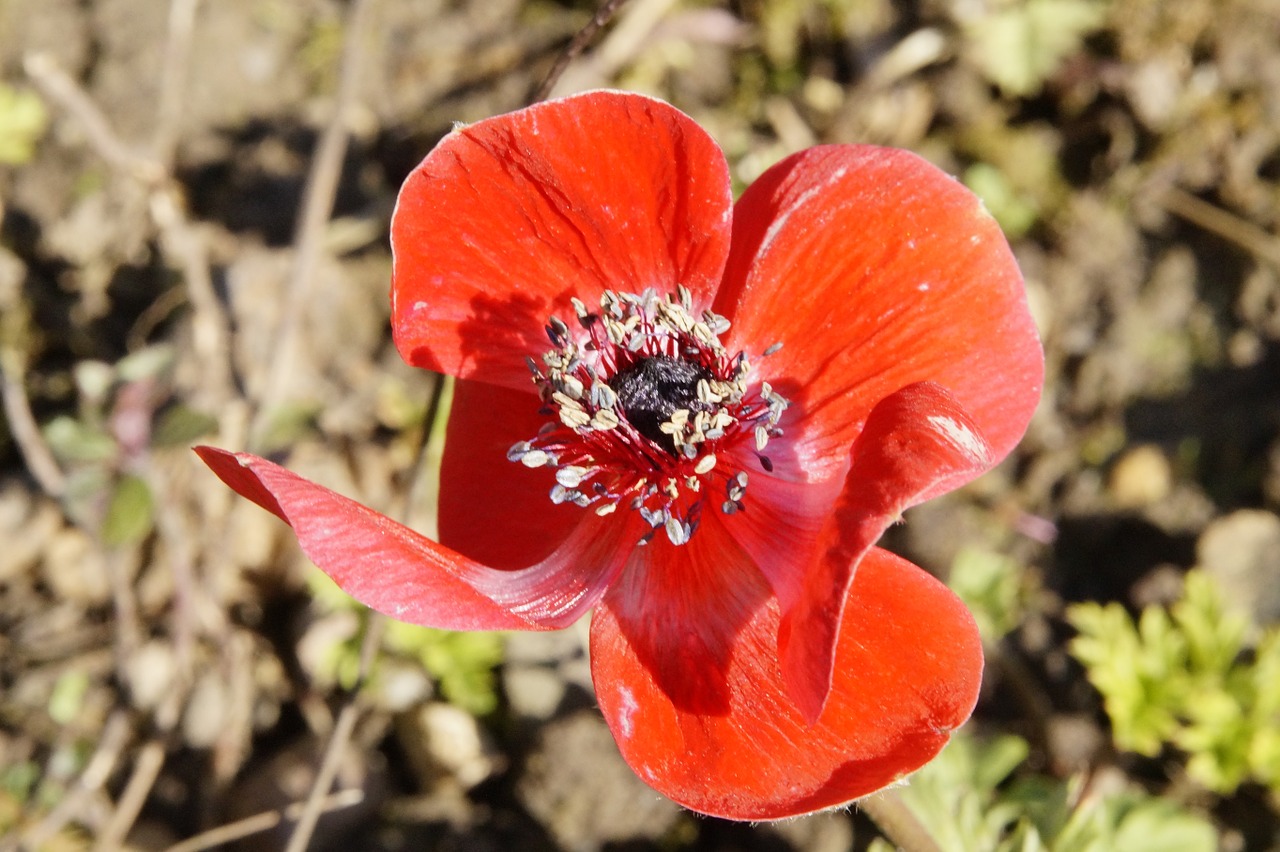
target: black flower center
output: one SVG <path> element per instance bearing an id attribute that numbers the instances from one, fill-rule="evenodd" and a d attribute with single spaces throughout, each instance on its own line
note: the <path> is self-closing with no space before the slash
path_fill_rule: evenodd
<path id="1" fill-rule="evenodd" d="M 699 398 L 697 389 L 699 381 L 709 381 L 714 377 L 707 369 L 696 363 L 663 355 L 658 355 L 640 359 L 608 379 L 607 384 L 617 394 L 619 405 L 637 431 L 674 455 L 677 449 L 673 436 L 662 431 L 661 426 L 669 421 L 676 411 L 685 410 L 691 414 L 702 411 L 711 411 L 714 407 Z"/>
<path id="2" fill-rule="evenodd" d="M 695 313 L 691 291 L 681 285 L 664 297 L 652 289 L 636 294 L 603 291 L 597 313 L 577 298 L 570 299 L 580 330 L 553 315 L 545 327 L 553 348 L 528 364 L 548 421 L 533 438 L 512 445 L 506 457 L 529 468 L 551 468 L 556 478 L 548 496 L 554 504 L 573 503 L 603 517 L 622 507 L 636 511 L 650 528 L 639 540 L 644 545 L 661 529 L 673 545 L 684 545 L 697 530 L 703 504 L 717 505 L 726 516 L 743 511 L 749 473 L 741 467 L 745 455 L 753 450 L 763 470 L 772 471 L 772 462 L 763 453 L 770 440 L 783 435 L 779 422 L 788 404 L 765 380 L 753 381 L 753 369 L 746 353 L 729 354 L 718 337 L 729 329 L 729 320 L 708 309 Z"/>

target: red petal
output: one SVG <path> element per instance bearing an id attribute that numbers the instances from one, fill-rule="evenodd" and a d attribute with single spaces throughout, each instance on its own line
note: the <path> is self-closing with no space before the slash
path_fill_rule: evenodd
<path id="1" fill-rule="evenodd" d="M 583 519 L 585 510 L 570 504 L 553 505 L 548 495 L 555 482 L 552 472 L 545 468 L 533 470 L 507 460 L 507 450 L 516 442 L 533 438 L 548 418 L 538 413 L 541 404 L 535 394 L 459 379 L 455 385 L 441 467 L 438 512 L 440 542 L 479 563 L 505 569 L 520 568 L 542 561 L 557 549 Z"/>
<path id="2" fill-rule="evenodd" d="M 634 625 L 622 623 L 613 597 L 595 613 L 592 625 L 592 665 L 598 700 L 625 759 L 643 780 L 679 803 L 701 813 L 741 820 L 780 819 L 840 805 L 878 790 L 920 767 L 942 749 L 951 731 L 968 719 L 977 698 L 982 666 L 981 644 L 971 615 L 945 586 L 908 562 L 879 549 L 867 553 L 852 588 L 837 649 L 836 677 L 828 707 L 817 724 L 808 725 L 786 695 L 776 657 L 777 608 L 771 601 L 753 611 L 734 642 L 719 691 L 729 697 L 725 712 L 701 713 L 674 701 L 652 664 L 635 644 Z"/>
<path id="3" fill-rule="evenodd" d="M 638 522 L 597 518 L 589 513 L 559 549 L 540 563 L 519 571 L 503 571 L 472 561 L 355 502 L 258 457 L 209 447 L 195 448 L 203 461 L 231 488 L 291 524 L 305 554 L 349 594 L 366 605 L 402 621 L 449 629 L 552 629 L 567 626 L 594 605 L 626 559 L 632 542 L 639 536 Z"/>
<path id="4" fill-rule="evenodd" d="M 990 467 L 991 451 L 977 427 L 947 390 L 933 383 L 917 383 L 889 396 L 873 409 L 851 452 L 851 466 L 833 513 L 819 539 L 818 556 L 801 575 L 780 576 L 798 563 L 794 550 L 789 559 L 759 560 L 779 594 L 783 615 L 778 639 L 783 676 L 790 694 L 808 720 L 818 719 L 830 688 L 843 606 L 861 558 L 905 509 L 968 480 Z"/>
<path id="5" fill-rule="evenodd" d="M 524 358 L 549 348 L 542 329 L 551 312 L 571 320 L 570 295 L 593 304 L 605 288 L 639 293 L 650 286 L 669 293 L 679 283 L 694 291 L 696 305 L 709 305 L 728 252 L 731 200 L 727 163 L 712 139 L 688 117 L 658 100 L 619 92 L 593 92 L 548 102 L 461 128 L 445 137 L 405 182 L 392 223 L 393 250 L 392 323 L 397 347 L 409 364 L 522 389 L 529 383 Z"/>
<path id="6" fill-rule="evenodd" d="M 706 513 L 700 527 L 685 545 L 674 546 L 661 530 L 646 547 L 636 550 L 623 573 L 606 595 L 603 605 L 669 701 L 683 711 L 707 714 L 726 713 L 730 699 L 726 686 L 726 671 L 735 648 L 735 636 L 769 596 L 768 586 L 748 556 L 733 542 L 719 513 Z"/>
<path id="7" fill-rule="evenodd" d="M 795 458 L 772 458 L 780 474 L 808 481 L 841 474 L 849 446 L 875 403 L 907 384 L 930 379 L 952 390 L 991 444 L 993 464 L 1005 456 L 1021 437 L 1040 395 L 1044 361 L 1017 265 L 999 229 L 975 196 L 951 177 L 910 152 L 866 146 L 839 145 L 809 149 L 779 162 L 746 191 L 735 208 L 732 252 L 715 308 L 733 321 L 729 346 L 755 353 L 777 341 L 785 347 L 760 362 L 760 373 L 795 404 L 783 424 Z"/>

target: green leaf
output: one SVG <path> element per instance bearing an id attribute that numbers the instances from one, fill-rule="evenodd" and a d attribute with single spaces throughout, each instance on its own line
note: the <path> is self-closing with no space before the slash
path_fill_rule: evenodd
<path id="1" fill-rule="evenodd" d="M 981 635 L 988 644 L 997 642 L 1015 628 L 1022 620 L 1023 568 L 1015 561 L 999 554 L 975 548 L 965 548 L 959 552 L 952 565 L 948 583 L 974 614 Z"/>
<path id="2" fill-rule="evenodd" d="M 173 346 L 166 344 L 156 344 L 145 347 L 133 352 L 116 362 L 114 369 L 120 381 L 130 383 L 156 378 L 171 368 L 176 358 L 176 353 Z"/>
<path id="3" fill-rule="evenodd" d="M 1245 654 L 1246 638 L 1254 629 L 1247 618 L 1226 612 L 1220 593 L 1208 575 L 1198 570 L 1187 573 L 1182 597 L 1169 609 L 1146 607 L 1135 623 L 1119 605 L 1082 604 L 1071 608 L 1067 617 L 1080 634 L 1070 645 L 1071 652 L 1086 668 L 1088 678 L 1102 695 L 1117 747 L 1153 757 L 1172 744 L 1187 754 L 1187 775 L 1206 789 L 1228 796 L 1246 781 L 1256 780 L 1280 791 L 1280 632 L 1271 630 L 1258 641 L 1252 660 Z"/>
<path id="4" fill-rule="evenodd" d="M 1064 59 L 1079 50 L 1083 37 L 1103 24 L 1106 13 L 1106 4 L 1095 0 L 1023 0 L 1010 3 L 992 13 L 972 21 L 967 28 L 971 56 L 985 75 L 1009 96 L 1032 96 L 1041 89 L 1045 80 L 1054 74 Z"/>
<path id="5" fill-rule="evenodd" d="M 61 675 L 55 683 L 47 706 L 47 710 L 51 719 L 61 725 L 67 725 L 74 721 L 80 714 L 90 681 L 86 673 L 79 670 L 70 670 Z"/>
<path id="6" fill-rule="evenodd" d="M 268 455 L 294 445 L 301 438 L 313 430 L 320 408 L 319 404 L 313 401 L 288 403 L 271 409 L 268 413 L 265 427 L 254 448 L 260 454 Z"/>
<path id="7" fill-rule="evenodd" d="M 154 502 L 151 490 L 141 478 L 131 475 L 124 475 L 118 480 L 103 521 L 101 532 L 104 542 L 110 546 L 120 546 L 137 543 L 149 533 L 153 524 Z"/>
<path id="8" fill-rule="evenodd" d="M 217 431 L 218 421 L 214 416 L 187 406 L 180 402 L 169 407 L 161 414 L 153 428 L 151 439 L 152 447 L 159 448 L 189 445 L 196 440 Z"/>
<path id="9" fill-rule="evenodd" d="M 475 715 L 485 715 L 497 708 L 497 695 L 493 669 L 503 660 L 502 634 L 489 632 L 453 632 L 394 622 L 388 624 L 385 641 L 389 649 L 419 659 L 424 667 L 439 683 L 441 692 L 447 700 Z"/>
<path id="10" fill-rule="evenodd" d="M 0 82 L 0 164 L 11 165 L 23 165 L 34 157 L 36 143 L 43 134 L 48 124 L 48 114 L 41 99 L 33 92 L 14 88 Z"/>
<path id="11" fill-rule="evenodd" d="M 62 415 L 51 419 L 41 430 L 46 442 L 60 461 L 67 462 L 98 462 L 113 459 L 117 454 L 118 448 L 114 439 L 103 430 L 90 426 L 70 416 Z"/>
<path id="12" fill-rule="evenodd" d="M 1111 844 L 1105 848 L 1138 852 L 1214 852 L 1218 847 L 1216 833 L 1211 825 L 1201 817 L 1181 810 L 1174 803 L 1157 798 L 1131 794 L 1103 800 L 1102 808 L 1114 826 Z"/>
<path id="13" fill-rule="evenodd" d="M 976 163 L 968 168 L 963 175 L 963 181 L 982 201 L 987 210 L 992 214 L 1008 237 L 1012 239 L 1024 235 L 1036 222 L 1039 217 L 1039 210 L 1034 199 L 1018 191 L 1006 175 L 995 166 L 987 163 Z"/>

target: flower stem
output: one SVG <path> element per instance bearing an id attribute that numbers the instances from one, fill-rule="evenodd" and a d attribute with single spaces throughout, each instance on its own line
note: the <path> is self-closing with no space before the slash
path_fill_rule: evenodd
<path id="1" fill-rule="evenodd" d="M 941 848 L 932 835 L 900 797 L 900 789 L 888 789 L 859 801 L 858 806 L 877 826 L 886 839 L 905 852 L 942 852 Z"/>

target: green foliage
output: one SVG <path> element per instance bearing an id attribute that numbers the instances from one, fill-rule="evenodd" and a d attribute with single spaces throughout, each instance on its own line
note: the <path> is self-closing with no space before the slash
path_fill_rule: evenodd
<path id="1" fill-rule="evenodd" d="M 439 630 L 396 622 L 389 622 L 384 638 L 385 644 L 390 651 L 416 658 L 439 683 L 442 695 L 450 702 L 475 715 L 486 715 L 497 708 L 494 668 L 502 661 L 503 647 L 501 635 L 493 632 L 462 632 Z"/>
<path id="2" fill-rule="evenodd" d="M 1072 607 L 1067 617 L 1079 633 L 1069 650 L 1086 668 L 1089 679 L 1102 695 L 1117 747 L 1153 757 L 1170 745 L 1187 752 L 1187 775 L 1211 791 L 1227 795 L 1250 779 L 1280 791 L 1280 629 L 1267 632 L 1250 657 L 1244 655 L 1250 626 L 1246 618 L 1225 611 L 1220 594 L 1208 576 L 1196 570 L 1187 574 L 1183 597 L 1170 608 L 1146 607 L 1136 621 L 1118 604 L 1082 604 Z"/>
<path id="3" fill-rule="evenodd" d="M 1213 852 L 1218 846 L 1213 826 L 1200 817 L 1184 811 L 1169 801 L 1131 790 L 1105 796 L 1082 795 L 1079 779 L 1065 782 L 1041 776 L 1011 777 L 1028 754 L 1027 742 L 1010 734 L 983 740 L 960 733 L 932 763 L 913 775 L 899 795 L 945 852 L 1111 852 L 1115 850 L 1150 852 Z M 890 852 L 893 847 L 880 839 L 870 845 L 871 852 Z"/>
<path id="4" fill-rule="evenodd" d="M 36 143 L 43 134 L 48 122 L 47 112 L 41 99 L 33 92 L 16 89 L 0 82 L 0 165 L 21 165 L 31 160 L 34 155 Z"/>
<path id="5" fill-rule="evenodd" d="M 1106 3 L 1095 0 L 1015 0 L 995 5 L 995 11 L 970 21 L 967 28 L 971 55 L 983 74 L 1009 96 L 1026 96 L 1038 93 L 1047 79 L 1054 74 L 1064 59 L 1079 50 L 1082 38 L 1103 25 L 1106 14 Z"/>
<path id="6" fill-rule="evenodd" d="M 1020 192 L 1000 169 L 988 163 L 977 163 L 967 168 L 963 176 L 964 183 L 978 196 L 1009 238 L 1013 239 L 1025 235 L 1039 218 L 1039 210 L 1035 200 Z"/>
<path id="7" fill-rule="evenodd" d="M 58 678 L 49 699 L 47 709 L 52 720 L 63 726 L 70 725 L 80 714 L 90 683 L 89 676 L 82 670 L 74 669 L 66 672 Z"/>
<path id="8" fill-rule="evenodd" d="M 503 645 L 501 634 L 492 632 L 459 632 L 435 629 L 388 620 L 382 638 L 381 653 L 374 661 L 369 680 L 376 682 L 382 675 L 379 661 L 383 654 L 416 661 L 436 680 L 443 698 L 476 716 L 486 715 L 497 708 L 497 697 L 494 669 L 502 661 Z M 348 689 L 354 687 L 358 670 L 360 638 L 356 635 L 336 643 L 326 665 L 336 681 Z M 343 592 L 323 573 L 316 569 L 308 577 L 314 598 L 321 607 L 333 611 L 350 610 L 364 616 L 367 610 Z"/>
<path id="9" fill-rule="evenodd" d="M 1008 557 L 994 552 L 970 547 L 961 550 L 954 560 L 949 577 L 949 585 L 973 613 L 983 640 L 988 644 L 996 643 L 1016 627 L 1023 618 L 1025 590 L 1025 575 L 1021 565 Z"/>
<path id="10" fill-rule="evenodd" d="M 164 404 L 172 397 L 171 375 L 177 355 L 171 345 L 154 345 L 138 349 L 112 364 L 88 359 L 78 362 L 72 371 L 78 396 L 76 413 L 56 415 L 41 426 L 42 436 L 67 473 L 67 488 L 62 500 L 70 516 L 87 529 L 98 529 L 105 545 L 113 547 L 137 545 L 152 532 L 157 502 L 145 478 L 148 462 L 147 451 L 171 447 L 184 449 L 196 439 L 217 429 L 216 418 L 180 403 Z M 114 423 L 123 417 L 126 421 L 144 417 L 144 426 L 128 430 L 137 434 L 122 438 Z"/>
<path id="11" fill-rule="evenodd" d="M 217 431 L 218 425 L 217 419 L 211 415 L 180 403 L 175 403 L 163 411 L 152 426 L 151 443 L 152 448 L 177 447 L 186 447 L 201 438 Z"/>
<path id="12" fill-rule="evenodd" d="M 139 477 L 131 475 L 121 475 L 116 482 L 102 523 L 101 532 L 103 540 L 109 547 L 139 543 L 150 532 L 153 525 L 155 506 L 154 498 L 147 483 Z"/>

